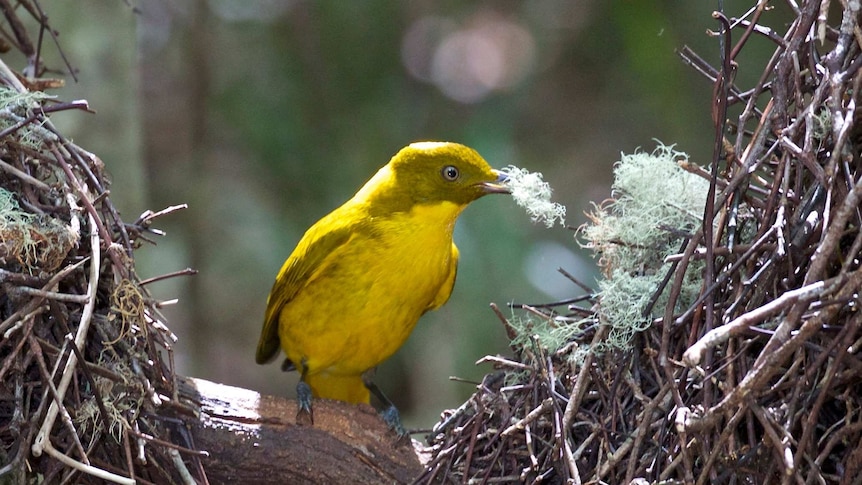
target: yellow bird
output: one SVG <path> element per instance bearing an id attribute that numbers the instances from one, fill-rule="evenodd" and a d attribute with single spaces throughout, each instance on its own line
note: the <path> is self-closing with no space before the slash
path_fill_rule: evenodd
<path id="1" fill-rule="evenodd" d="M 491 168 L 477 152 L 467 146 L 445 142 L 418 142 L 401 149 L 352 198 L 310 227 L 280 270 L 269 296 L 256 356 L 257 363 L 264 364 L 277 357 L 279 346 L 302 377 L 296 389 L 301 410 L 311 412 L 311 397 L 333 399 L 356 403 L 370 403 L 369 389 L 389 406 L 383 416 L 397 430 L 401 430 L 397 412 L 372 383 L 368 373 L 402 346 L 423 313 L 438 308 L 448 300 L 455 281 L 459 252 L 452 239 L 456 219 L 469 203 L 489 193 L 508 193 L 504 174 Z"/>

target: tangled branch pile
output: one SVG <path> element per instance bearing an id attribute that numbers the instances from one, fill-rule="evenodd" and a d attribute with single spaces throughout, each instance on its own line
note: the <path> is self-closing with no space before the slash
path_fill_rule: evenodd
<path id="1" fill-rule="evenodd" d="M 420 482 L 469 483 L 821 483 L 862 484 L 862 312 L 858 311 L 862 274 L 859 252 L 862 247 L 862 126 L 857 108 L 862 80 L 862 39 L 859 1 L 781 3 L 758 2 L 738 20 L 716 13 L 723 50 L 722 63 L 716 69 L 686 48 L 680 55 L 715 83 L 713 117 L 716 124 L 716 145 L 710 171 L 683 162 L 682 167 L 706 181 L 704 203 L 696 224 L 644 222 L 657 237 L 645 241 L 606 237 L 609 220 L 621 216 L 621 203 L 632 195 L 618 177 L 613 201 L 597 209 L 588 242 L 600 255 L 606 280 L 598 296 L 523 310 L 532 317 L 503 319 L 514 338 L 512 359 L 491 358 L 500 371 L 487 377 L 473 397 L 439 423 L 429 438 L 433 453 Z M 769 42 L 775 50 L 754 86 L 737 86 L 735 73 L 754 69 L 735 60 L 753 42 Z M 628 291 L 649 290 L 634 301 L 637 311 L 618 312 L 607 282 L 622 284 L 614 278 L 629 278 Z M 795 16 L 782 35 L 768 24 L 784 25 L 774 18 L 789 8 Z M 698 283 L 688 296 L 693 273 Z"/>
<path id="2" fill-rule="evenodd" d="M 0 483 L 172 483 L 191 476 L 184 459 L 200 472 L 197 456 L 178 427 L 157 418 L 156 409 L 179 407 L 170 350 L 174 337 L 161 322 L 157 305 L 134 273 L 133 250 L 145 239 L 155 213 L 146 213 L 132 225 L 122 221 L 111 201 L 101 160 L 65 138 L 49 120 L 49 113 L 71 109 L 88 110 L 86 102 L 61 103 L 39 91 L 41 87 L 61 84 L 40 78 L 47 72 L 39 56 L 44 47 L 32 40 L 50 38 L 42 32 L 53 32 L 36 2 L 22 1 L 1 10 L 13 35 L 7 37 L 14 49 L 4 59 L 23 53 L 27 68 L 19 75 L 0 59 L 0 336 Z M 18 14 L 35 17 L 34 36 L 24 27 L 33 20 L 18 18 Z"/>

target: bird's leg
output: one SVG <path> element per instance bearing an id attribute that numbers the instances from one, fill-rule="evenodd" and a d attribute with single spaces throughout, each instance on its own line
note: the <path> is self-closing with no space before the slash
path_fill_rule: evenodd
<path id="1" fill-rule="evenodd" d="M 282 361 L 281 370 L 284 372 L 292 372 L 297 370 L 296 366 L 293 363 L 290 359 L 286 358 L 285 358 L 283 362 Z"/>
<path id="2" fill-rule="evenodd" d="M 308 369 L 304 358 L 300 364 L 301 371 L 300 380 L 296 387 L 296 391 L 298 403 L 298 410 L 296 418 L 298 424 L 313 424 L 312 393 L 310 386 L 305 381 Z"/>
<path id="3" fill-rule="evenodd" d="M 399 412 L 395 406 L 372 380 L 375 369 L 371 369 L 362 374 L 363 383 L 369 390 L 383 405 L 383 409 L 380 414 L 385 423 L 400 437 L 409 435 L 401 423 Z"/>

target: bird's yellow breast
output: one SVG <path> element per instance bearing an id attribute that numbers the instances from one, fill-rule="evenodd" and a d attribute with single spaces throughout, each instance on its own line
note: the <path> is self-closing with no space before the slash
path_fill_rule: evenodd
<path id="1" fill-rule="evenodd" d="M 305 367 L 307 374 L 357 375 L 377 365 L 390 356 L 404 343 L 420 316 L 426 311 L 442 305 L 448 298 L 454 283 L 458 255 L 452 240 L 453 224 L 464 207 L 450 202 L 437 202 L 432 204 L 418 204 L 409 211 L 371 218 L 362 224 L 362 228 L 352 232 L 348 240 L 329 253 L 294 298 L 281 309 L 279 317 L 279 336 L 282 347 L 290 360 Z M 346 214 L 353 216 L 355 209 L 343 208 Z M 328 217 L 339 218 L 338 210 Z M 315 232 L 313 227 L 306 236 Z"/>

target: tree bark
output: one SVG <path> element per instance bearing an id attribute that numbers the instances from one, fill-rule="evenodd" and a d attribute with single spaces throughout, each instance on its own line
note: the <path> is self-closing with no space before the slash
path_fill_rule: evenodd
<path id="1" fill-rule="evenodd" d="M 179 397 L 196 411 L 197 419 L 187 422 L 195 447 L 209 454 L 201 460 L 210 483 L 300 484 L 343 483 L 360 484 L 409 483 L 423 471 L 410 439 L 397 437 L 380 418 L 371 406 L 316 399 L 313 405 L 314 424 L 297 424 L 297 401 L 279 397 L 262 395 L 252 391 L 193 378 L 180 378 Z"/>

